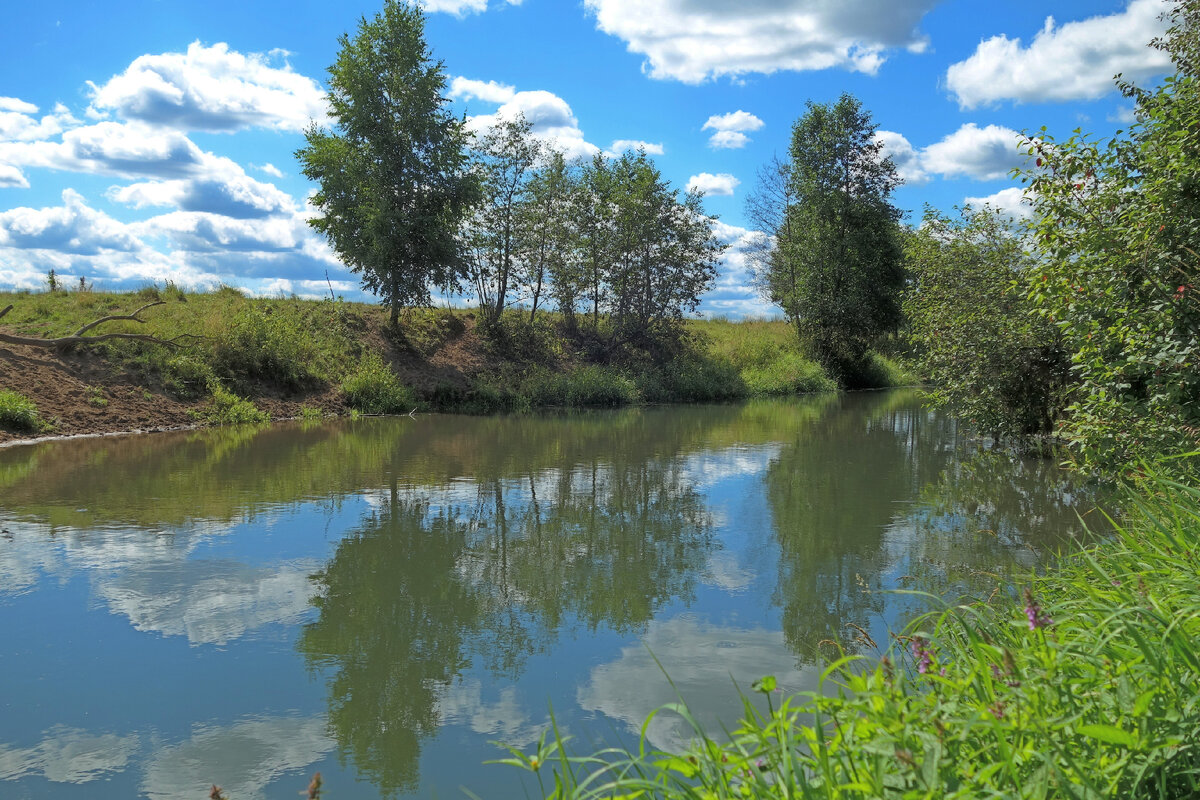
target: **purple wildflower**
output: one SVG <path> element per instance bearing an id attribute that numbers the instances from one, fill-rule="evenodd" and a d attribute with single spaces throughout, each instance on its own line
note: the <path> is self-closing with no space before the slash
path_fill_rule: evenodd
<path id="1" fill-rule="evenodd" d="M 1025 611 L 1028 621 L 1030 630 L 1035 630 L 1041 628 L 1047 627 L 1053 624 L 1052 618 L 1047 614 L 1043 610 L 1034 598 L 1030 589 L 1027 586 L 1024 591 L 1024 595 L 1026 603 Z"/>
<path id="2" fill-rule="evenodd" d="M 932 650 L 928 646 L 928 642 L 922 637 L 912 637 L 910 644 L 910 648 L 913 656 L 917 661 L 917 669 L 919 674 L 926 674 L 932 663 Z"/>

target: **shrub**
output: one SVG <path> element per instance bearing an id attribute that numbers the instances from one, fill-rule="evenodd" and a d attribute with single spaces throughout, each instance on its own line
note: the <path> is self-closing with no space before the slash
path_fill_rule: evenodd
<path id="1" fill-rule="evenodd" d="M 287 389 L 296 390 L 315 383 L 319 377 L 312 372 L 312 365 L 318 361 L 318 353 L 310 331 L 306 331 L 299 316 L 286 309 L 267 304 L 252 304 L 237 312 L 215 344 L 212 357 L 214 368 L 221 377 L 240 383 L 255 379 L 271 381 Z"/>
<path id="2" fill-rule="evenodd" d="M 269 414 L 256 406 L 253 402 L 239 397 L 228 390 L 218 381 L 213 381 L 208 387 L 212 397 L 206 409 L 200 413 L 200 418 L 207 423 L 217 425 L 250 424 L 263 424 L 269 422 Z"/>
<path id="3" fill-rule="evenodd" d="M 17 432 L 37 433 L 47 427 L 45 422 L 40 419 L 36 406 L 33 401 L 23 395 L 11 390 L 0 390 L 0 428 Z"/>
<path id="4" fill-rule="evenodd" d="M 377 353 L 372 352 L 362 359 L 355 370 L 343 380 L 342 387 L 348 405 L 359 412 L 369 414 L 390 414 L 407 413 L 417 407 L 416 397 L 412 390 L 401 383 L 395 374 Z"/>

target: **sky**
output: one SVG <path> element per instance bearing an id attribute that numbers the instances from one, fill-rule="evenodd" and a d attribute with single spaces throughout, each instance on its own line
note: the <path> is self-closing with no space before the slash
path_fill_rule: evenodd
<path id="1" fill-rule="evenodd" d="M 947 0 L 425 0 L 427 42 L 444 66 L 452 106 L 478 130 L 496 118 L 524 113 L 537 135 L 574 156 L 644 147 L 676 189 L 701 188 L 727 250 L 717 283 L 703 299 L 701 313 L 736 318 L 778 314 L 752 287 L 744 252 L 753 236 L 743 205 L 761 167 L 775 155 L 786 156 L 793 124 L 811 103 L 831 103 L 847 92 L 861 100 L 904 181 L 893 198 L 909 222 L 918 222 L 923 208 L 989 203 L 1018 216 L 1029 212 L 1009 171 L 1025 162 L 1017 147 L 1020 132 L 1110 136 L 1131 121 L 1131 103 L 1115 89 L 1114 74 L 1151 86 L 1170 69 L 1166 55 L 1147 44 L 1164 30 L 1168 0 L 1045 0 L 1039 3 Z M 294 154 L 310 123 L 327 124 L 324 85 L 341 36 L 380 10 L 379 0 L 259 2 L 148 0 L 46 2 L 10 4 L 0 36 L 0 288 L 44 289 L 50 268 L 66 283 L 118 291 L 168 281 L 198 291 L 232 284 L 254 295 L 363 298 L 357 276 L 340 263 L 323 238 L 308 226 L 313 185 L 300 174 Z"/>

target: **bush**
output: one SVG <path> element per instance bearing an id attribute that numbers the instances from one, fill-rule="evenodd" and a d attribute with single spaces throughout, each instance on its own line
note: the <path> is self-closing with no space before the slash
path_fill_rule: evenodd
<path id="1" fill-rule="evenodd" d="M 0 390 L 0 427 L 6 430 L 18 432 L 35 433 L 42 431 L 47 425 L 39 416 L 36 406 L 32 400 L 12 390 Z"/>
<path id="2" fill-rule="evenodd" d="M 1200 488 L 1159 478 L 1148 479 L 1129 499 L 1136 512 L 1111 540 L 1069 556 L 1046 575 L 1032 577 L 1021 593 L 933 613 L 907 628 L 880 662 L 844 656 L 827 668 L 820 691 L 788 698 L 774 709 L 770 676 L 754 684 L 769 700 L 766 714 L 746 701 L 744 718 L 728 743 L 719 743 L 697 728 L 694 747 L 683 753 L 654 752 L 644 738 L 633 752 L 614 750 L 581 759 L 565 754 L 562 740 L 540 741 L 533 758 L 517 751 L 504 762 L 529 769 L 555 787 L 552 797 L 737 798 L 975 798 L 979 797 L 1188 798 L 1200 796 L 1200 556 Z"/>
<path id="3" fill-rule="evenodd" d="M 377 353 L 372 352 L 362 359 L 355 370 L 341 384 L 348 405 L 354 410 L 368 414 L 393 414 L 408 413 L 418 406 L 415 395 L 411 389 L 401 384 L 396 375 Z"/>
<path id="4" fill-rule="evenodd" d="M 253 402 L 239 397 L 228 390 L 219 381 L 213 381 L 208 387 L 212 397 L 206 409 L 200 413 L 200 418 L 207 423 L 215 425 L 262 424 L 269 422 L 270 418 L 268 413 L 258 408 Z"/>
<path id="5" fill-rule="evenodd" d="M 319 361 L 311 332 L 302 325 L 302 319 L 288 309 L 271 305 L 248 305 L 235 315 L 214 346 L 212 360 L 215 371 L 222 377 L 237 383 L 244 383 L 250 380 L 266 380 L 290 390 L 297 390 L 316 383 L 318 379 L 311 366 Z"/>

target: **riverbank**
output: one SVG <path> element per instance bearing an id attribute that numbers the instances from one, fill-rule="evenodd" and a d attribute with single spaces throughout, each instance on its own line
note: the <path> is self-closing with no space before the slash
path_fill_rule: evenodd
<path id="1" fill-rule="evenodd" d="M 485 336 L 477 327 L 474 312 L 460 309 L 418 309 L 405 314 L 398 331 L 389 330 L 383 308 L 338 300 L 255 299 L 228 288 L 210 294 L 185 293 L 170 285 L 126 294 L 94 292 L 0 293 L 0 308 L 13 305 L 0 326 L 0 333 L 43 340 L 66 336 L 103 317 L 137 315 L 138 320 L 112 320 L 88 331 L 86 335 L 138 334 L 162 341 L 116 339 L 64 349 L 0 342 L 0 412 L 0 442 L 37 437 L 169 429 L 232 422 L 362 413 L 389 414 L 418 410 L 481 413 L 548 407 L 617 406 L 644 403 L 720 401 L 836 390 L 834 382 L 800 351 L 794 331 L 783 321 L 689 320 L 681 336 L 640 349 L 616 341 L 609 330 L 582 320 L 572 329 L 558 314 L 513 312 Z M 895 359 L 875 356 L 879 387 L 912 382 L 912 377 Z"/>

